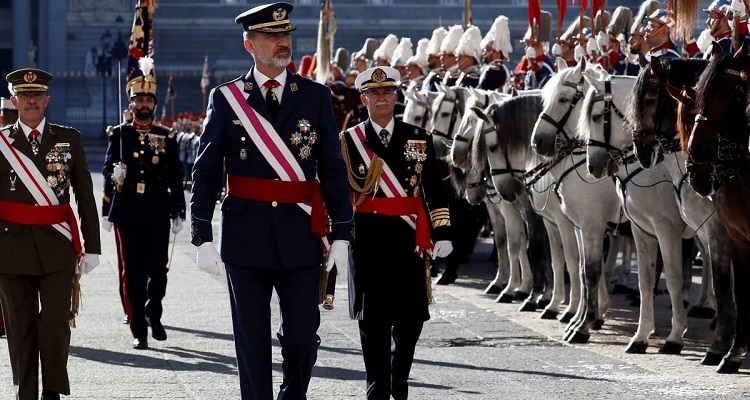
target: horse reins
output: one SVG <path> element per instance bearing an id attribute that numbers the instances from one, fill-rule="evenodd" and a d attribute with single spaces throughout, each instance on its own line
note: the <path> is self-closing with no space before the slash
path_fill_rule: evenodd
<path id="1" fill-rule="evenodd" d="M 560 143 L 561 146 L 572 140 L 565 130 L 564 127 L 574 108 L 583 97 L 583 85 L 584 79 L 582 76 L 577 84 L 567 81 L 563 81 L 562 85 L 574 88 L 576 91 L 568 109 L 561 119 L 557 121 L 544 112 L 540 115 L 540 119 L 550 124 L 556 128 L 556 147 L 558 146 L 557 139 L 561 134 L 564 139 L 564 143 Z"/>
<path id="2" fill-rule="evenodd" d="M 444 93 L 440 99 L 440 104 L 438 107 L 438 112 L 439 112 L 443 102 L 448 102 L 454 104 L 451 115 L 448 131 L 447 133 L 434 129 L 431 131 L 432 135 L 438 136 L 446 139 L 452 141 L 453 139 L 450 135 L 455 127 L 459 111 L 458 106 L 458 101 L 457 97 L 453 99 L 447 99 L 446 93 Z"/>

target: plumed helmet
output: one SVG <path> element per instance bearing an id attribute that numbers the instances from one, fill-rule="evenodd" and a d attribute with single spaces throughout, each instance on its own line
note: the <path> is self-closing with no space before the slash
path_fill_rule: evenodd
<path id="1" fill-rule="evenodd" d="M 649 16 L 656 10 L 659 10 L 661 7 L 661 3 L 656 0 L 645 0 L 641 5 L 638 12 L 635 17 L 631 26 L 630 31 L 631 35 L 638 32 L 642 31 L 645 26 Z"/>
<path id="2" fill-rule="evenodd" d="M 398 44 L 398 39 L 394 34 L 389 34 L 375 51 L 373 55 L 373 59 L 377 60 L 379 58 L 387 59 L 389 63 L 396 48 Z"/>
<path id="3" fill-rule="evenodd" d="M 482 38 L 480 30 L 477 26 L 470 26 L 465 31 L 461 37 L 456 51 L 456 55 L 465 55 L 474 57 L 477 63 L 481 62 L 481 57 L 482 49 L 481 44 Z"/>
<path id="4" fill-rule="evenodd" d="M 512 51 L 512 47 L 508 22 L 508 17 L 501 15 L 495 19 L 490 29 L 480 43 L 481 48 L 490 47 L 497 51 L 501 51 L 506 58 Z"/>
<path id="5" fill-rule="evenodd" d="M 423 38 L 419 40 L 415 54 L 406 61 L 406 66 L 414 64 L 420 67 L 423 73 L 425 73 L 427 68 L 427 61 L 428 57 L 427 50 L 429 43 L 429 39 Z"/>
<path id="6" fill-rule="evenodd" d="M 632 12 L 629 8 L 622 6 L 618 6 L 613 13 L 610 21 L 607 27 L 607 32 L 613 37 L 617 37 L 621 34 L 623 34 L 626 41 L 630 37 L 628 28 L 633 25 L 633 16 Z"/>
<path id="7" fill-rule="evenodd" d="M 407 60 L 413 56 L 413 46 L 411 40 L 407 37 L 402 37 L 393 53 L 391 60 L 391 67 L 400 66 L 407 66 Z"/>
<path id="8" fill-rule="evenodd" d="M 442 53 L 456 54 L 457 48 L 464 31 L 461 25 L 455 25 L 450 27 L 446 36 L 442 42 L 440 49 Z"/>
<path id="9" fill-rule="evenodd" d="M 430 39 L 426 50 L 428 55 L 439 55 L 442 43 L 448 32 L 445 28 L 439 27 L 434 30 Z"/>

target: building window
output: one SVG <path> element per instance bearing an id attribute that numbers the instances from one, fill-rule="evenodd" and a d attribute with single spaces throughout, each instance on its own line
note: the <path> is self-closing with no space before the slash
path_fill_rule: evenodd
<path id="1" fill-rule="evenodd" d="M 464 0 L 441 0 L 441 5 L 450 6 L 463 6 L 465 2 Z"/>
<path id="2" fill-rule="evenodd" d="M 377 6 L 383 6 L 392 5 L 392 0 L 368 0 L 370 5 Z"/>

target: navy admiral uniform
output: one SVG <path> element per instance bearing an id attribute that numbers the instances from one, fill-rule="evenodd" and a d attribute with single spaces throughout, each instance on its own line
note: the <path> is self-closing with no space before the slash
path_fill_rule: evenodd
<path id="1" fill-rule="evenodd" d="M 349 269 L 349 287 L 350 317 L 359 321 L 360 333 L 367 376 L 367 399 L 407 398 L 407 382 L 416 344 L 422 329 L 423 322 L 429 319 L 428 303 L 430 287 L 428 270 L 429 261 L 421 250 L 429 247 L 430 238 L 437 243 L 448 239 L 450 232 L 448 201 L 440 182 L 432 139 L 423 129 L 396 119 L 390 114 L 390 121 L 379 127 L 371 118 L 342 134 L 341 144 L 349 175 L 352 201 L 355 206 L 355 242 L 352 246 L 352 262 Z M 361 73 L 357 79 L 357 85 L 363 92 L 396 86 L 399 75 L 395 69 L 387 67 L 373 67 Z M 402 216 L 416 213 L 416 229 L 409 225 Z M 403 196 L 387 194 L 399 185 L 403 190 Z M 373 156 L 362 156 L 364 147 L 372 152 Z M 389 176 L 382 165 L 386 165 L 393 173 Z M 381 96 L 368 101 L 381 101 Z M 391 347 L 392 338 L 396 346 Z"/>
<path id="2" fill-rule="evenodd" d="M 85 156 L 80 132 L 72 128 L 50 123 L 43 114 L 50 101 L 46 91 L 53 77 L 45 71 L 27 68 L 9 73 L 6 78 L 15 92 L 12 100 L 19 110 L 19 119 L 12 125 L 6 126 L 2 132 L 0 160 L 0 253 L 5 258 L 0 265 L 0 296 L 8 337 L 8 346 L 16 399 L 27 400 L 37 399 L 39 395 L 39 367 L 40 359 L 43 385 L 42 399 L 60 399 L 59 394 L 71 394 L 67 366 L 70 338 L 71 298 L 76 265 L 79 258 L 79 272 L 87 273 L 97 265 L 100 248 L 99 227 L 91 177 Z M 75 193 L 85 256 L 83 255 L 70 200 L 71 187 Z M 23 171 L 34 171 L 30 180 Z"/>
<path id="3" fill-rule="evenodd" d="M 179 157 L 179 147 L 174 134 L 169 128 L 157 125 L 135 118 L 132 122 L 117 126 L 109 131 L 108 144 L 103 170 L 104 184 L 102 214 L 115 228 L 121 296 L 132 334 L 134 338 L 133 347 L 139 349 L 147 348 L 148 325 L 151 325 L 153 339 L 166 340 L 166 333 L 161 324 L 162 300 L 165 295 L 167 283 L 170 229 L 170 220 L 185 220 L 185 197 L 183 191 L 184 172 Z M 152 75 L 148 72 L 129 81 L 127 91 L 131 100 L 130 107 L 136 117 L 138 104 L 146 98 L 155 98 L 156 85 Z M 115 169 L 118 164 L 126 166 L 124 179 L 119 182 Z M 154 109 L 151 116 L 144 116 L 148 122 L 152 120 Z"/>
<path id="4" fill-rule="evenodd" d="M 198 266 L 208 270 L 207 264 L 217 269 L 224 260 L 229 288 L 242 399 L 270 399 L 272 395 L 270 300 L 275 288 L 280 303 L 281 323 L 277 334 L 282 350 L 283 381 L 278 399 L 305 399 L 320 340 L 316 333 L 320 322 L 318 306 L 320 277 L 323 249 L 319 235 L 325 234 L 325 220 L 320 220 L 316 203 L 322 198 L 331 221 L 328 238 L 333 241 L 332 256 L 337 243 L 351 240 L 353 212 L 349 197 L 349 188 L 330 99 L 330 89 L 281 67 L 270 65 L 249 46 L 289 48 L 288 56 L 275 55 L 277 61 L 289 61 L 291 57 L 291 40 L 289 32 L 295 29 L 288 16 L 294 7 L 286 2 L 257 6 L 238 16 L 234 21 L 244 27 L 246 49 L 252 54 L 257 64 L 246 75 L 211 90 L 198 154 L 194 167 L 191 206 L 193 244 L 198 246 Z M 221 187 L 224 166 L 228 177 L 228 194 L 221 206 L 220 261 L 210 241 L 213 237 L 211 222 L 217 193 Z M 313 205 L 310 215 L 297 204 L 311 201 Z M 254 141 L 260 137 L 275 139 L 274 143 Z M 283 167 L 299 165 L 298 174 Z M 212 263 L 202 263 L 208 256 Z M 298 181 L 284 177 L 287 173 Z"/>

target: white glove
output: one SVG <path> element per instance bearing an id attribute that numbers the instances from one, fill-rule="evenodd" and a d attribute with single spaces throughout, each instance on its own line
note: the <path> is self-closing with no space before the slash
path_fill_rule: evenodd
<path id="1" fill-rule="evenodd" d="M 701 32 L 696 42 L 697 45 L 701 52 L 704 53 L 708 51 L 714 39 L 711 33 L 709 27 Z"/>
<path id="2" fill-rule="evenodd" d="M 223 262 L 212 242 L 207 242 L 200 245 L 197 250 L 197 264 L 198 268 L 212 275 L 220 275 Z"/>
<path id="3" fill-rule="evenodd" d="M 84 255 L 79 264 L 79 271 L 84 274 L 90 273 L 94 268 L 98 266 L 100 262 L 99 255 L 95 254 L 84 254 Z"/>
<path id="4" fill-rule="evenodd" d="M 551 51 L 553 56 L 558 57 L 556 56 L 561 56 L 563 55 L 563 51 L 562 47 L 559 43 L 555 43 L 553 46 Z"/>
<path id="5" fill-rule="evenodd" d="M 597 42 L 595 40 L 589 39 L 587 42 L 587 48 L 586 46 L 587 54 L 595 53 L 598 53 L 599 50 Z"/>
<path id="6" fill-rule="evenodd" d="M 114 167 L 112 177 L 113 181 L 115 184 L 119 184 L 124 181 L 126 174 L 126 167 L 125 169 L 122 163 L 119 163 L 114 165 Z"/>
<path id="7" fill-rule="evenodd" d="M 452 242 L 448 240 L 443 240 L 435 242 L 432 253 L 433 258 L 442 258 L 446 257 L 451 253 L 453 249 Z"/>
<path id="8" fill-rule="evenodd" d="M 108 219 L 108 217 L 102 217 L 101 220 L 100 224 L 102 228 L 103 229 L 108 232 L 111 232 L 112 228 L 112 224 Z"/>
<path id="9" fill-rule="evenodd" d="M 731 9 L 734 14 L 735 17 L 737 17 L 741 19 L 743 18 L 747 15 L 744 3 L 742 0 L 732 0 L 731 5 Z"/>
<path id="10" fill-rule="evenodd" d="M 529 62 L 533 62 L 536 58 L 537 56 L 536 51 L 533 47 L 529 46 L 526 49 L 525 54 L 528 61 Z"/>
<path id="11" fill-rule="evenodd" d="M 597 35 L 596 40 L 597 38 L 597 43 L 600 49 L 608 49 L 610 43 L 609 39 L 609 35 L 607 33 L 600 31 Z"/>
<path id="12" fill-rule="evenodd" d="M 575 47 L 574 52 L 574 58 L 576 62 L 580 62 L 581 59 L 585 57 L 586 53 L 585 49 L 580 44 Z"/>
<path id="13" fill-rule="evenodd" d="M 329 273 L 335 264 L 339 270 L 343 269 L 344 270 L 348 269 L 349 251 L 349 242 L 345 240 L 334 240 L 331 245 L 328 256 L 326 267 L 326 271 Z"/>
<path id="14" fill-rule="evenodd" d="M 182 231 L 183 227 L 183 221 L 182 219 L 178 217 L 173 220 L 172 227 L 172 233 L 177 234 Z"/>

